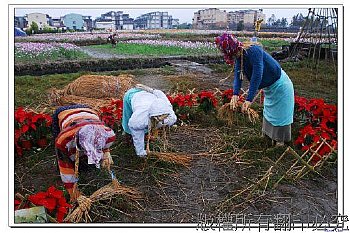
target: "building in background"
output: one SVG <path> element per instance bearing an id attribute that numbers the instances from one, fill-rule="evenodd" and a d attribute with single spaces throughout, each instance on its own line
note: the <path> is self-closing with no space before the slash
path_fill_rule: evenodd
<path id="1" fill-rule="evenodd" d="M 263 24 L 265 24 L 266 17 L 263 13 L 262 9 L 256 10 L 243 10 L 226 12 L 216 8 L 211 8 L 207 9 L 201 10 L 195 12 L 192 20 L 192 24 L 194 29 L 221 29 L 228 28 L 232 30 L 254 30 L 254 24 L 257 19 L 264 19 Z"/>
<path id="2" fill-rule="evenodd" d="M 134 24 L 133 19 L 129 17 L 129 14 L 124 14 L 123 11 L 111 11 L 104 14 L 101 14 L 101 16 L 95 19 L 94 23 L 94 27 L 98 29 L 123 30 L 132 30 Z"/>
<path id="3" fill-rule="evenodd" d="M 227 28 L 228 24 L 227 16 L 227 12 L 226 11 L 222 11 L 216 8 L 210 8 L 208 9 L 200 10 L 194 13 L 194 15 L 192 19 L 192 27 L 195 29 L 214 29 Z"/>
<path id="4" fill-rule="evenodd" d="M 61 17 L 57 18 L 52 18 L 50 22 L 50 26 L 51 26 L 55 29 L 57 29 L 64 28 L 63 19 L 64 18 Z"/>
<path id="5" fill-rule="evenodd" d="M 170 25 L 170 29 L 173 29 L 178 28 L 178 27 L 180 23 L 179 24 L 179 19 L 177 19 L 173 18 L 170 14 L 169 19 L 168 25 Z"/>
<path id="6" fill-rule="evenodd" d="M 129 17 L 129 14 L 122 14 L 122 20 L 120 22 L 120 26 L 121 30 L 133 30 L 134 28 L 134 19 Z"/>
<path id="7" fill-rule="evenodd" d="M 81 14 L 71 13 L 64 16 L 63 17 L 63 24 L 66 28 L 68 30 L 84 30 L 84 22 L 83 17 Z"/>
<path id="8" fill-rule="evenodd" d="M 15 16 L 14 25 L 16 27 L 22 29 L 27 27 L 27 22 L 24 16 Z"/>
<path id="9" fill-rule="evenodd" d="M 29 28 L 33 21 L 34 22 L 38 25 L 39 30 L 41 30 L 45 28 L 45 27 L 49 27 L 51 19 L 51 17 L 49 15 L 41 13 L 31 13 L 26 15 L 25 14 L 24 18 L 27 22 L 27 28 L 28 26 Z"/>
<path id="10" fill-rule="evenodd" d="M 263 21 L 262 25 L 266 25 L 266 17 L 262 9 L 258 9 L 260 10 L 243 10 L 231 12 L 228 12 L 227 21 L 228 19 L 228 25 L 229 29 L 234 30 L 254 30 L 254 25 L 255 21 L 259 19 L 263 19 Z"/>
<path id="11" fill-rule="evenodd" d="M 145 14 L 142 15 L 138 17 L 134 20 L 134 28 L 137 29 L 171 29 L 178 25 L 178 19 L 174 19 L 171 15 L 168 14 L 168 12 L 162 12 L 156 11 L 158 12 L 152 12 Z"/>
<path id="12" fill-rule="evenodd" d="M 89 31 L 93 28 L 93 21 L 91 16 L 83 16 L 83 22 L 84 22 L 83 24 L 84 30 Z"/>

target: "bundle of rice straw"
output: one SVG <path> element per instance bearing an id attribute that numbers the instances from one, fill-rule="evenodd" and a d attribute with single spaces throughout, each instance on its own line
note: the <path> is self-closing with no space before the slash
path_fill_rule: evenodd
<path id="1" fill-rule="evenodd" d="M 119 183 L 111 171 L 109 166 L 107 169 L 112 176 L 112 182 L 99 189 L 93 193 L 90 197 L 88 197 L 81 195 L 77 198 L 78 206 L 65 218 L 64 222 L 72 222 L 76 223 L 81 221 L 84 216 L 84 222 L 92 221 L 90 215 L 89 217 L 89 212 L 92 204 L 99 201 L 110 199 L 116 195 L 122 195 L 135 200 L 142 198 L 141 193 L 134 189 L 129 187 L 123 186 Z M 78 177 L 79 157 L 79 152 L 78 148 L 75 157 L 75 176 Z M 73 187 L 74 193 L 77 189 L 77 183 L 75 183 Z"/>
<path id="2" fill-rule="evenodd" d="M 135 84 L 133 75 L 123 74 L 117 76 L 86 75 L 81 76 L 71 83 L 66 86 L 62 90 L 52 89 L 49 94 L 50 104 L 55 106 L 60 105 L 60 106 L 70 104 L 86 104 L 94 108 L 103 106 L 109 103 L 112 98 L 122 99 L 126 91 L 134 86 Z"/>
<path id="3" fill-rule="evenodd" d="M 234 122 L 235 114 L 237 112 L 238 108 L 233 109 L 235 110 L 230 109 L 230 105 L 229 103 L 225 103 L 218 111 L 218 118 L 225 121 L 230 126 L 232 126 Z M 248 117 L 249 121 L 255 124 L 258 118 L 259 118 L 259 114 L 253 109 L 252 108 L 248 108 L 248 109 L 244 114 Z"/>
<path id="4" fill-rule="evenodd" d="M 111 199 L 114 195 L 122 195 L 134 200 L 141 199 L 141 194 L 137 191 L 131 188 L 120 185 L 118 181 L 115 178 L 111 183 L 101 188 L 96 191 L 89 197 L 81 195 L 77 198 L 78 206 L 65 218 L 64 222 L 73 222 L 75 223 L 83 221 L 85 222 L 92 221 L 89 215 L 89 211 L 93 203 L 95 203 L 99 201 Z"/>

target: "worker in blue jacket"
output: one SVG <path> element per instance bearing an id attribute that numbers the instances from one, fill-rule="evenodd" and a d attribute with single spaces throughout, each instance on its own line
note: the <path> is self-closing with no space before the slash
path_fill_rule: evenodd
<path id="1" fill-rule="evenodd" d="M 294 105 L 294 91 L 292 82 L 280 65 L 271 55 L 264 51 L 262 47 L 257 44 L 241 42 L 231 34 L 226 33 L 216 38 L 215 42 L 224 55 L 225 62 L 234 66 L 233 96 L 230 103 L 231 110 L 236 107 L 242 83 L 243 77 L 246 77 L 249 81 L 249 90 L 245 102 L 243 103 L 242 110 L 245 111 L 249 108 L 258 90 L 262 89 L 264 93 L 264 98 L 263 123 L 262 132 L 271 138 L 278 145 L 282 145 L 291 140 L 291 124 L 293 123 Z"/>

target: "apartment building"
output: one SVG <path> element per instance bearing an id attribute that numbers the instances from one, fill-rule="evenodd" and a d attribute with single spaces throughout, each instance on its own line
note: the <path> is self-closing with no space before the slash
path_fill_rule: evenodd
<path id="1" fill-rule="evenodd" d="M 265 24 L 265 16 L 262 11 L 262 9 L 258 10 L 243 10 L 226 12 L 225 10 L 221 10 L 216 8 L 211 8 L 207 9 L 201 10 L 195 12 L 192 20 L 192 24 L 194 29 L 210 29 L 229 28 L 233 30 L 237 29 L 238 24 L 243 24 L 244 29 L 254 29 L 254 24 L 257 19 L 263 19 Z"/>
<path id="2" fill-rule="evenodd" d="M 192 24 L 194 29 L 209 29 L 222 28 L 226 28 L 228 25 L 227 14 L 226 10 L 222 11 L 216 8 L 210 8 L 208 9 L 200 10 L 194 13 L 194 17 L 192 19 Z"/>
<path id="3" fill-rule="evenodd" d="M 64 26 L 62 17 L 58 17 L 60 18 L 52 18 L 50 22 L 50 26 L 52 26 L 52 27 L 57 29 L 59 28 L 63 28 Z"/>
<path id="4" fill-rule="evenodd" d="M 135 29 L 171 29 L 177 27 L 179 23 L 179 20 L 174 18 L 166 12 L 162 12 L 156 11 L 158 12 L 152 12 L 145 14 L 142 15 L 138 17 L 134 20 L 134 25 Z"/>
<path id="5" fill-rule="evenodd" d="M 236 30 L 237 26 L 240 22 L 243 23 L 244 28 L 249 30 L 250 29 L 254 29 L 254 25 L 255 21 L 259 19 L 263 19 L 263 24 L 266 24 L 266 17 L 262 9 L 258 9 L 260 10 L 243 10 L 231 12 L 228 12 L 228 18 L 227 16 L 228 21 L 228 25 L 230 29 Z"/>
<path id="6" fill-rule="evenodd" d="M 84 28 L 84 22 L 83 17 L 81 14 L 71 13 L 64 16 L 63 17 L 63 23 L 66 28 L 66 29 L 71 30 L 83 30 Z"/>
<path id="7" fill-rule="evenodd" d="M 93 27 L 93 21 L 91 16 L 83 16 L 83 24 L 84 30 L 87 30 L 88 31 L 92 29 Z"/>
<path id="8" fill-rule="evenodd" d="M 111 11 L 106 13 L 95 19 L 94 23 L 94 27 L 96 28 L 100 28 L 116 30 L 122 30 L 129 29 L 127 30 L 133 29 L 134 21 L 133 19 L 129 17 L 129 14 L 124 14 L 123 11 Z"/>
<path id="9" fill-rule="evenodd" d="M 39 30 L 41 30 L 45 27 L 48 27 L 50 25 L 51 17 L 49 15 L 41 13 L 31 13 L 26 15 L 25 14 L 24 18 L 27 22 L 27 25 L 29 28 L 33 21 L 34 22 L 38 25 Z"/>

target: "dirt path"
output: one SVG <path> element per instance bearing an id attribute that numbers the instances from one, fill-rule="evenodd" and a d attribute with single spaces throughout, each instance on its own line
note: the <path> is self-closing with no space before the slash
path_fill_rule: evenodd
<path id="1" fill-rule="evenodd" d="M 79 48 L 83 49 L 81 50 L 93 58 L 102 59 L 108 59 L 122 57 L 126 57 L 124 56 L 123 56 L 111 53 L 106 53 L 102 52 L 98 49 L 95 49 L 88 46 L 83 46 Z"/>

